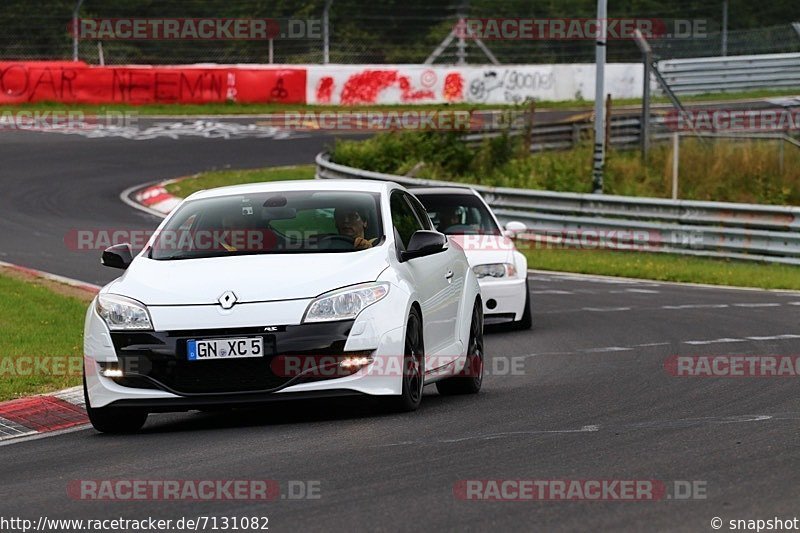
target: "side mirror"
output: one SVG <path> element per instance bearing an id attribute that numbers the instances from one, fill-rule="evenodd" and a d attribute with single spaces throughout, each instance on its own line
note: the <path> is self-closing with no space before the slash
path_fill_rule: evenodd
<path id="1" fill-rule="evenodd" d="M 127 269 L 133 259 L 130 244 L 126 243 L 110 246 L 103 253 L 101 259 L 101 264 L 109 267 L 123 269 Z"/>
<path id="2" fill-rule="evenodd" d="M 406 250 L 401 252 L 400 257 L 401 261 L 405 261 L 419 257 L 430 255 L 444 251 L 447 241 L 447 237 L 443 234 L 435 231 L 425 230 L 418 230 L 412 235 Z"/>
<path id="3" fill-rule="evenodd" d="M 503 232 L 506 237 L 515 238 L 516 234 L 524 232 L 527 230 L 527 226 L 523 223 L 518 221 L 510 221 L 505 224 L 505 231 Z"/>

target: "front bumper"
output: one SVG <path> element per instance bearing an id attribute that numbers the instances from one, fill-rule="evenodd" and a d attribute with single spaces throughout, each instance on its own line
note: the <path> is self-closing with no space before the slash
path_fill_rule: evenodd
<path id="1" fill-rule="evenodd" d="M 279 325 L 275 329 L 280 310 L 271 311 L 279 304 L 254 305 L 251 310 L 267 309 L 270 313 L 245 312 L 246 305 L 237 306 L 240 316 L 223 316 L 215 310 L 224 326 L 210 327 L 206 320 L 200 320 L 200 329 L 186 329 L 188 325 L 198 322 L 193 309 L 171 311 L 169 322 L 155 318 L 156 332 L 110 332 L 105 323 L 89 306 L 84 334 L 85 375 L 90 404 L 94 407 L 137 405 L 154 410 L 166 411 L 235 404 L 240 405 L 300 396 L 367 394 L 372 395 L 396 395 L 402 392 L 402 380 L 370 365 L 343 377 L 327 375 L 285 375 L 274 371 L 273 358 L 286 356 L 327 357 L 370 353 L 375 356 L 401 354 L 404 347 L 404 324 L 394 310 L 405 303 L 401 291 L 395 291 L 389 297 L 367 308 L 354 320 L 324 323 Z M 261 358 L 188 361 L 185 342 L 190 339 L 249 337 L 263 336 L 265 347 L 272 348 Z M 123 369 L 123 378 L 109 378 L 100 373 L 108 367 Z"/>
<path id="2" fill-rule="evenodd" d="M 526 295 L 526 278 L 520 278 L 508 279 L 482 278 L 478 280 L 480 286 L 484 309 L 484 316 L 487 324 L 511 320 L 516 321 L 521 320 L 524 310 Z"/>

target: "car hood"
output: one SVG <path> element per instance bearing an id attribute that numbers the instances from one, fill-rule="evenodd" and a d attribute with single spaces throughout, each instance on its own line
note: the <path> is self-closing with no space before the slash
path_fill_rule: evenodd
<path id="1" fill-rule="evenodd" d="M 513 253 L 516 249 L 512 240 L 504 236 L 484 235 L 451 235 L 450 240 L 463 248 L 470 267 L 483 264 L 498 263 L 513 263 Z"/>
<path id="2" fill-rule="evenodd" d="M 157 261 L 141 256 L 136 258 L 122 277 L 107 286 L 107 292 L 124 295 L 150 305 L 187 305 L 216 304 L 223 293 L 230 290 L 236 295 L 238 303 L 310 298 L 341 287 L 375 280 L 388 265 L 383 247 L 369 250 L 343 253 L 254 255 L 180 260 Z"/>

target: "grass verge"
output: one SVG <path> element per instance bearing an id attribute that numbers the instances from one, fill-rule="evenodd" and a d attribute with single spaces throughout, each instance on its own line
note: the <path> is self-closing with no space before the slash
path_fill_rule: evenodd
<path id="1" fill-rule="evenodd" d="M 83 344 L 82 338 L 84 317 L 90 294 L 59 283 L 36 279 L 0 268 L 0 329 L 3 333 L 0 337 L 0 401 L 71 387 L 82 383 L 80 374 Z"/>
<path id="2" fill-rule="evenodd" d="M 264 103 L 266 104 L 240 104 L 231 102 L 194 105 L 174 104 L 158 104 L 136 105 L 123 104 L 101 105 L 79 104 L 66 104 L 58 102 L 39 102 L 14 105 L 0 105 L 0 112 L 26 110 L 37 111 L 65 111 L 69 110 L 82 111 L 88 114 L 102 114 L 108 112 L 126 112 L 142 115 L 238 115 L 265 114 L 292 111 L 340 111 L 344 109 L 356 111 L 412 109 L 419 110 L 433 109 L 468 110 L 516 108 L 512 105 L 480 104 L 472 103 L 405 105 L 381 105 L 349 106 Z M 681 101 L 685 103 L 718 100 L 738 100 L 798 95 L 796 89 L 764 90 L 729 93 L 716 93 L 681 97 Z M 591 108 L 592 102 L 585 100 L 569 100 L 567 101 L 536 101 L 537 109 L 556 109 Z M 614 106 L 637 105 L 641 104 L 641 99 L 636 98 L 614 100 Z M 666 97 L 653 97 L 652 103 L 670 103 Z"/>
<path id="3" fill-rule="evenodd" d="M 596 250 L 540 249 L 522 249 L 528 260 L 528 267 L 534 269 L 637 278 L 661 281 L 680 282 L 774 289 L 787 289 L 800 290 L 800 270 L 797 266 L 741 262 L 718 259 L 645 252 Z"/>

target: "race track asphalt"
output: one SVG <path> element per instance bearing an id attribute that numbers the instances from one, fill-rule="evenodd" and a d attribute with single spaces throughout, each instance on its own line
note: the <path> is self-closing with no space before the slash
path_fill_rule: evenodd
<path id="1" fill-rule="evenodd" d="M 390 415 L 359 399 L 279 405 L 258 410 L 152 415 L 141 434 L 120 437 L 100 435 L 89 429 L 0 447 L 0 517 L 49 518 L 172 518 L 206 516 L 268 516 L 273 531 L 371 530 L 382 531 L 711 530 L 710 519 L 792 518 L 798 513 L 800 401 L 795 378 L 691 378 L 670 376 L 663 364 L 672 355 L 798 354 L 800 294 L 700 287 L 533 272 L 529 274 L 534 308 L 534 329 L 529 332 L 492 331 L 486 336 L 488 374 L 481 395 L 443 398 L 430 386 L 418 413 Z M 63 234 L 71 228 L 99 227 L 152 228 L 158 220 L 120 203 L 119 192 L 135 184 L 215 168 L 306 163 L 330 138 L 319 136 L 290 139 L 162 139 L 135 141 L 37 133 L 0 133 L 0 247 L 1 259 L 100 284 L 112 278 L 93 254 L 65 250 Z M 69 481 L 84 479 L 268 479 L 280 481 L 284 496 L 291 481 L 318 481 L 320 499 L 279 499 L 270 502 L 78 501 L 66 494 Z M 659 480 L 672 487 L 675 481 L 696 481 L 706 488 L 705 499 L 628 502 L 604 501 L 497 502 L 460 500 L 453 496 L 455 483 L 475 479 L 576 479 Z M 502 372 L 516 363 L 518 372 Z"/>

